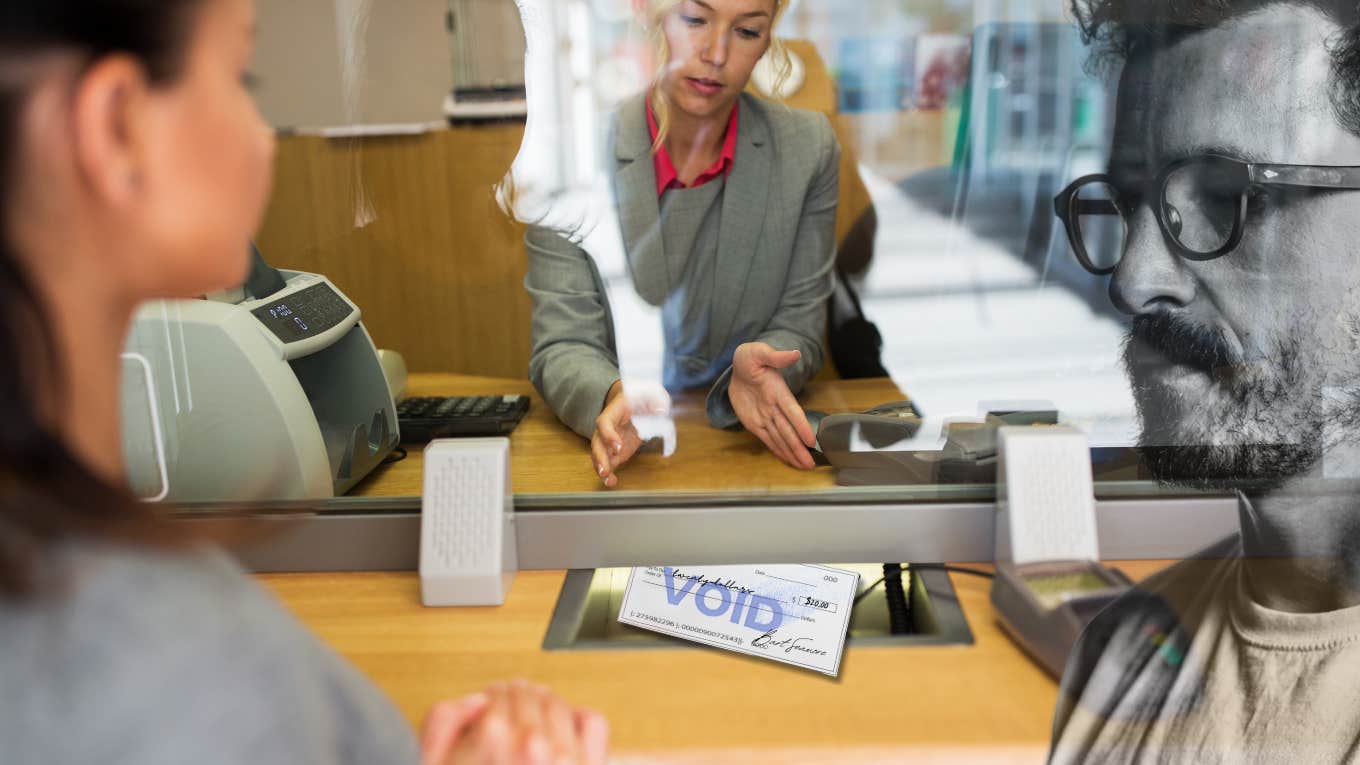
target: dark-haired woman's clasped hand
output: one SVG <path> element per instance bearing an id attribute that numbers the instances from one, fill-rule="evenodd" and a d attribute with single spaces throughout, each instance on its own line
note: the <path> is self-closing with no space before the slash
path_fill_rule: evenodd
<path id="1" fill-rule="evenodd" d="M 780 351 L 763 342 L 749 342 L 739 345 L 734 354 L 728 396 L 736 414 L 745 428 L 756 436 L 783 462 L 799 469 L 812 469 L 815 464 L 808 449 L 816 444 L 816 435 L 780 371 L 800 361 L 801 353 L 796 350 Z"/>
<path id="2" fill-rule="evenodd" d="M 438 703 L 428 714 L 422 737 L 422 765 L 603 765 L 607 759 L 608 727 L 604 717 L 591 710 L 572 706 L 543 686 L 517 680 L 511 683 L 495 683 L 483 692 L 459 700 Z"/>

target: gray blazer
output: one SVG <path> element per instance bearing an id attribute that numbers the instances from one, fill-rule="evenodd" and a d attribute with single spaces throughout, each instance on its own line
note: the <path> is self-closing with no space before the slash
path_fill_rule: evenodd
<path id="1" fill-rule="evenodd" d="M 721 278 L 714 280 L 707 349 L 712 359 L 685 359 L 690 363 L 716 362 L 726 369 L 711 384 L 706 407 L 710 424 L 727 428 L 739 422 L 727 396 L 733 350 L 742 342 L 763 341 L 780 350 L 801 350 L 802 359 L 783 373 L 792 391 L 797 392 L 823 365 L 826 302 L 831 292 L 840 149 L 828 119 L 820 113 L 784 107 L 744 93 L 740 103 L 735 161 L 726 180 L 718 235 L 717 268 Z M 532 226 L 526 236 L 528 268 L 525 284 L 533 302 L 530 380 L 559 418 L 581 436 L 590 437 L 610 386 L 619 378 L 613 321 L 604 284 L 592 258 L 564 233 Z M 687 254 L 665 252 L 643 96 L 622 103 L 610 128 L 614 156 L 614 189 L 623 241 L 634 286 L 646 301 L 659 305 L 668 291 L 666 265 Z"/>

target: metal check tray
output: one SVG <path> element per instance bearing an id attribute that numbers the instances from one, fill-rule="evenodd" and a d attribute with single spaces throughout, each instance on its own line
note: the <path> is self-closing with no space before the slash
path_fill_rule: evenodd
<path id="1" fill-rule="evenodd" d="M 622 624 L 617 619 L 630 569 L 626 568 L 570 569 L 564 583 L 543 644 L 545 650 L 588 650 L 670 648 L 703 648 L 698 644 Z M 847 645 L 892 645 L 892 646 L 972 644 L 973 638 L 947 573 L 939 570 L 917 570 L 910 579 L 912 590 L 910 599 L 913 632 L 906 634 L 890 635 L 888 609 L 883 586 L 879 585 L 856 605 L 851 615 Z M 858 571 L 861 591 L 878 580 L 882 573 L 882 564 L 835 564 L 836 568 Z"/>

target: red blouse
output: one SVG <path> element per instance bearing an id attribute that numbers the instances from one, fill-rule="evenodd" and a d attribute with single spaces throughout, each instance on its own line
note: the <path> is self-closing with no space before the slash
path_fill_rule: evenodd
<path id="1" fill-rule="evenodd" d="M 738 121 L 738 104 L 734 104 L 727 128 L 720 157 L 711 167 L 699 174 L 688 187 L 679 180 L 677 171 L 663 144 L 653 156 L 653 160 L 658 198 L 668 189 L 694 188 L 702 185 L 721 175 L 726 176 L 730 171 L 734 161 Z M 650 96 L 646 102 L 646 114 L 651 141 L 655 144 L 658 128 L 651 107 Z"/>

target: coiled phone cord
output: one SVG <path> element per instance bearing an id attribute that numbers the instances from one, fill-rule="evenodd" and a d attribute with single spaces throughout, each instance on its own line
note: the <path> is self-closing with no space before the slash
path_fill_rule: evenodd
<path id="1" fill-rule="evenodd" d="M 912 634 L 911 606 L 908 593 L 904 590 L 902 577 L 903 569 L 900 563 L 885 563 L 883 567 L 884 575 L 883 580 L 888 611 L 890 635 Z M 908 569 L 908 587 L 913 573 Z"/>

